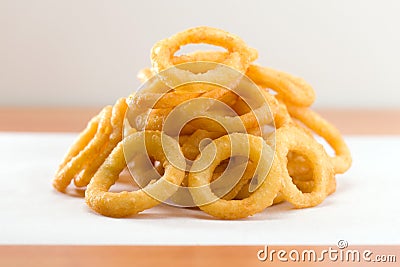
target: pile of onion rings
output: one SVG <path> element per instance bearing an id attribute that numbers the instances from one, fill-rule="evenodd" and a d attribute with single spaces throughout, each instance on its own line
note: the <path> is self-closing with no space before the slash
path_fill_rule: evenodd
<path id="1" fill-rule="evenodd" d="M 143 84 L 140 89 L 128 97 L 119 99 L 114 106 L 108 106 L 92 119 L 71 147 L 56 173 L 53 185 L 59 192 L 66 192 L 72 180 L 76 187 L 85 189 L 85 199 L 88 206 L 99 214 L 112 217 L 124 217 L 131 216 L 162 203 L 183 207 L 195 207 L 219 219 L 235 219 L 244 218 L 263 211 L 269 206 L 287 201 L 297 208 L 313 207 L 323 202 L 325 198 L 336 190 L 336 174 L 342 174 L 351 167 L 351 154 L 339 131 L 331 124 L 310 108 L 315 100 L 315 91 L 304 79 L 274 69 L 253 64 L 259 53 L 249 46 L 239 37 L 219 29 L 208 27 L 197 27 L 179 33 L 156 43 L 151 51 L 152 68 L 143 68 L 137 76 Z M 189 44 L 206 44 L 223 47 L 226 51 L 201 51 L 175 56 L 181 47 Z M 110 189 L 120 178 L 124 172 L 129 172 L 130 182 L 137 190 L 116 192 Z M 334 155 L 329 155 L 323 145 L 318 142 L 316 135 L 324 139 L 332 148 Z"/>

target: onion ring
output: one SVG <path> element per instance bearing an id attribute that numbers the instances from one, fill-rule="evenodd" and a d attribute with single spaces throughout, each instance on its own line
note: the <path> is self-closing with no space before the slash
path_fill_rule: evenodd
<path id="1" fill-rule="evenodd" d="M 276 154 L 287 166 L 287 156 L 290 151 L 295 152 L 308 158 L 312 164 L 314 185 L 312 192 L 304 193 L 296 187 L 286 168 L 282 169 L 283 186 L 281 191 L 285 199 L 293 204 L 298 208 L 302 208 L 315 206 L 321 203 L 326 198 L 327 194 L 328 181 L 332 175 L 334 175 L 332 166 L 325 151 L 322 146 L 300 128 L 293 125 L 294 126 L 284 126 L 277 130 L 276 135 Z"/>
<path id="2" fill-rule="evenodd" d="M 120 98 L 113 107 L 105 107 L 100 114 L 93 118 L 84 131 L 80 135 L 72 146 L 56 174 L 53 184 L 55 188 L 63 193 L 73 179 L 76 187 L 83 187 L 87 185 L 94 174 L 110 153 L 122 138 L 122 126 L 127 106 L 125 98 Z"/>
<path id="3" fill-rule="evenodd" d="M 245 71 L 249 63 L 253 61 L 257 58 L 258 54 L 256 50 L 248 48 L 244 42 L 239 37 L 219 29 L 204 26 L 190 29 L 179 33 L 168 38 L 160 41 L 153 46 L 151 56 L 154 71 L 158 73 L 168 68 L 173 66 L 171 59 L 175 53 L 179 50 L 181 46 L 191 43 L 205 43 L 220 46 L 226 48 L 230 53 L 223 63 L 239 71 Z M 233 64 L 237 55 L 240 59 L 240 65 Z"/>
<path id="4" fill-rule="evenodd" d="M 83 135 L 78 137 L 78 139 L 66 156 L 67 163 L 62 165 L 60 169 L 57 171 L 55 179 L 53 181 L 53 185 L 59 192 L 64 192 L 73 178 L 79 174 L 87 165 L 86 164 L 92 160 L 101 150 L 108 140 L 108 138 L 112 131 L 110 121 L 112 106 L 108 106 L 103 109 L 99 115 L 99 123 L 93 123 L 88 126 L 89 132 L 93 132 L 95 124 L 97 125 L 96 132 L 92 139 L 86 144 L 89 136 L 92 136 L 92 133 L 86 135 L 85 131 Z M 79 148 L 83 148 L 77 155 L 76 153 Z M 75 156 L 71 155 L 76 154 Z"/>
<path id="5" fill-rule="evenodd" d="M 265 167 L 269 164 L 268 158 L 272 160 L 273 155 L 272 151 L 262 138 L 244 134 L 237 133 L 226 135 L 215 140 L 214 143 L 217 150 L 217 156 L 208 169 L 198 172 L 189 174 L 189 186 L 195 203 L 204 203 L 204 199 L 214 198 L 216 197 L 209 186 L 213 171 L 220 162 L 225 159 L 232 156 L 231 153 L 230 139 L 235 138 L 235 142 L 249 143 L 249 154 L 247 156 L 254 162 L 258 162 L 258 166 L 257 170 L 263 172 Z M 279 178 L 281 173 L 281 166 L 278 158 L 274 158 L 270 171 L 260 186 L 247 198 L 240 200 L 229 200 L 217 199 L 215 202 L 198 206 L 205 212 L 215 217 L 223 219 L 234 219 L 245 218 L 263 210 L 271 205 L 280 188 L 281 183 Z M 202 189 L 198 190 L 199 186 Z"/>
<path id="6" fill-rule="evenodd" d="M 287 156 L 288 162 L 287 167 L 289 175 L 292 177 L 293 183 L 304 193 L 308 193 L 313 191 L 314 185 L 313 172 L 312 167 L 312 163 L 306 158 L 300 155 L 293 152 L 289 152 Z M 336 189 L 336 180 L 334 175 L 332 175 L 328 182 L 327 195 L 332 194 Z"/>
<path id="7" fill-rule="evenodd" d="M 147 131 L 145 132 L 138 132 L 126 137 L 115 148 L 105 162 L 96 173 L 87 188 L 85 195 L 86 202 L 90 208 L 103 215 L 111 217 L 125 217 L 133 215 L 155 206 L 160 203 L 160 200 L 155 198 L 153 194 L 149 194 L 149 191 L 157 194 L 160 199 L 165 200 L 174 194 L 178 188 L 177 185 L 181 184 L 184 177 L 184 172 L 170 165 L 166 159 L 161 143 L 161 133 L 154 131 Z M 126 166 L 126 161 L 130 161 L 129 157 L 125 160 L 123 149 L 127 147 L 133 148 L 145 143 L 149 155 L 160 161 L 164 168 L 164 175 L 158 180 L 137 191 L 129 192 L 124 191 L 119 193 L 108 192 L 109 188 L 118 180 L 120 174 Z M 175 142 L 171 137 L 170 142 Z"/>
<path id="8" fill-rule="evenodd" d="M 179 50 L 181 46 L 191 43 L 203 43 L 215 45 L 223 47 L 227 49 L 229 53 L 228 57 L 221 63 L 236 70 L 241 73 L 245 72 L 249 64 L 257 58 L 257 54 L 256 50 L 249 48 L 239 37 L 218 29 L 209 27 L 197 27 L 179 33 L 169 38 L 160 41 L 153 46 L 151 54 L 152 65 L 152 69 L 155 73 L 160 74 L 164 70 L 168 69 L 174 66 L 172 59 L 175 53 Z M 226 85 L 231 83 L 230 80 L 227 84 L 223 68 L 217 67 L 206 72 L 196 74 L 190 71 L 176 68 L 169 74 L 174 77 L 167 77 L 168 85 L 181 84 L 186 81 L 203 80 L 213 83 Z"/>
<path id="9" fill-rule="evenodd" d="M 352 161 L 350 151 L 338 129 L 319 115 L 310 109 L 292 106 L 288 106 L 288 111 L 292 116 L 300 121 L 306 126 L 314 132 L 325 139 L 335 152 L 335 156 L 330 158 L 334 168 L 335 173 L 343 173 L 349 169 Z"/>
<path id="10" fill-rule="evenodd" d="M 84 169 L 82 174 L 75 177 L 74 182 L 77 187 L 87 186 L 95 173 L 105 160 L 114 148 L 122 139 L 122 135 L 123 121 L 127 107 L 126 100 L 125 98 L 120 98 L 113 107 L 112 111 L 111 120 L 112 133 L 110 134 L 109 139 L 107 143 L 100 153 L 92 160 L 88 166 Z"/>

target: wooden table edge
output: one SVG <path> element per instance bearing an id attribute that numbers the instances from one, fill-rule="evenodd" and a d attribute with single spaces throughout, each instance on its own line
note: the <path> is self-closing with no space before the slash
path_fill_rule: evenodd
<path id="1" fill-rule="evenodd" d="M 32 108 L 0 107 L 0 131 L 13 132 L 80 132 L 91 118 L 101 110 L 101 108 Z M 395 135 L 400 134 L 400 109 L 385 110 L 353 109 L 316 109 L 322 116 L 332 123 L 345 135 L 363 135 L 367 134 L 376 135 Z"/>

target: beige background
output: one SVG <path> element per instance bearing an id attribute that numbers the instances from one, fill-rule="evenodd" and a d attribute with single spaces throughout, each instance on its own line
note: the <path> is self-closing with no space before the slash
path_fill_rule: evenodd
<path id="1" fill-rule="evenodd" d="M 199 25 L 208 25 L 222 28 L 239 35 L 250 45 L 258 49 L 260 55 L 258 63 L 274 67 L 303 77 L 313 85 L 318 94 L 317 107 L 371 107 L 375 108 L 400 107 L 400 36 L 399 32 L 400 18 L 400 1 L 344 1 L 249 1 L 214 1 L 210 0 L 194 1 L 93 1 L 64 0 L 56 1 L 0 0 L 0 106 L 95 106 L 111 103 L 117 98 L 128 94 L 139 86 L 135 76 L 138 69 L 150 65 L 149 52 L 154 42 L 186 28 Z"/>

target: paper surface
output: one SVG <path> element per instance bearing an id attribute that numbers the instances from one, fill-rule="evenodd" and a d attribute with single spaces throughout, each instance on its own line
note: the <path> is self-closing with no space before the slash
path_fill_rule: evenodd
<path id="1" fill-rule="evenodd" d="M 354 158 L 353 167 L 346 174 L 338 176 L 337 192 L 330 196 L 319 206 L 307 209 L 294 209 L 288 202 L 268 208 L 263 212 L 247 219 L 234 221 L 226 221 L 216 220 L 197 210 L 176 208 L 162 205 L 146 211 L 133 218 L 116 219 L 104 217 L 94 213 L 86 205 L 83 198 L 70 196 L 56 192 L 52 187 L 51 183 L 54 173 L 68 148 L 76 136 L 75 134 L 0 133 L 0 244 L 84 244 L 141 245 L 145 244 L 172 245 L 226 245 L 301 244 L 333 244 L 342 239 L 351 244 L 400 244 L 400 212 L 399 197 L 400 181 L 399 166 L 400 136 L 354 136 L 346 138 Z"/>

